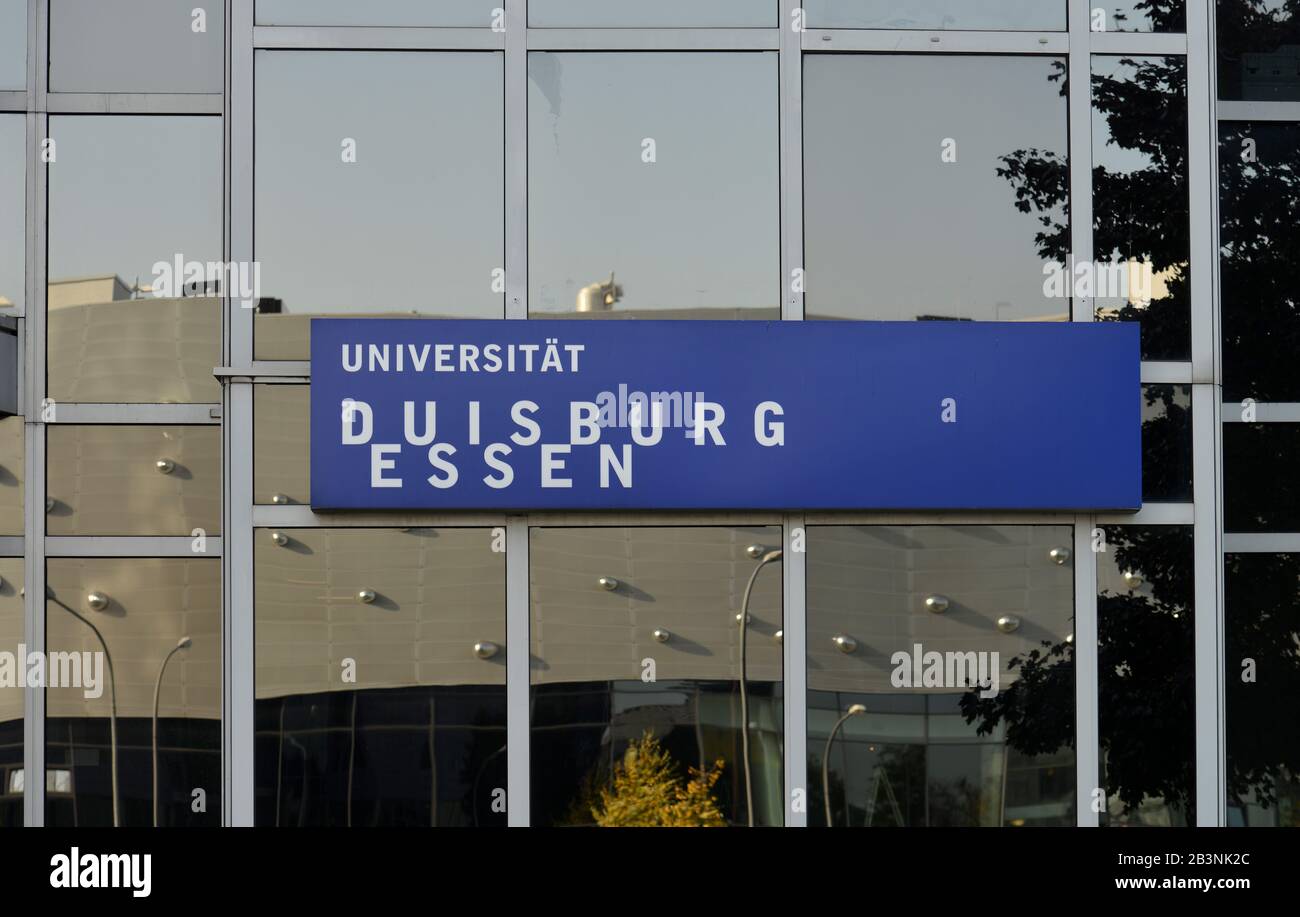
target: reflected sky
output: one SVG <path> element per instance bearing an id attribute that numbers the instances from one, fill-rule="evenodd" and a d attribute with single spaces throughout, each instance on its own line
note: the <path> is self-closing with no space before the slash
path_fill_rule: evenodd
<path id="1" fill-rule="evenodd" d="M 154 262 L 171 260 L 180 252 L 188 260 L 217 260 L 221 258 L 222 202 L 222 129 L 219 117 L 173 116 L 51 116 L 50 133 L 56 143 L 57 161 L 49 170 L 49 233 L 48 274 L 51 281 L 117 273 L 127 284 L 152 282 Z"/>
<path id="2" fill-rule="evenodd" d="M 1094 16 L 1098 8 L 1106 11 L 1105 31 L 1149 32 L 1154 31 L 1185 31 L 1185 5 L 1183 0 L 1165 0 L 1161 5 L 1159 20 L 1169 17 L 1174 20 L 1167 29 L 1161 21 L 1153 22 L 1151 10 L 1139 7 L 1143 0 L 1111 0 L 1099 3 L 1094 1 L 1090 6 Z"/>
<path id="3" fill-rule="evenodd" d="M 224 21 L 224 0 L 196 0 L 182 4 L 172 0 L 96 0 L 92 2 L 52 2 L 50 12 L 50 87 L 51 91 L 218 93 L 223 91 Z M 205 12 L 204 32 L 195 31 L 194 9 Z"/>
<path id="4" fill-rule="evenodd" d="M 371 0 L 365 3 L 354 0 L 256 0 L 256 22 L 261 25 L 401 26 L 468 27 L 490 27 L 494 8 L 504 7 L 503 0 Z"/>
<path id="5" fill-rule="evenodd" d="M 8 308 L 5 302 L 21 308 L 24 301 L 25 217 L 25 116 L 20 114 L 0 114 L 0 308 Z"/>
<path id="6" fill-rule="evenodd" d="M 777 25 L 778 0 L 655 0 L 651 4 L 640 0 L 530 0 L 528 7 L 529 25 L 544 27 L 759 27 Z"/>
<path id="7" fill-rule="evenodd" d="M 1065 0 L 805 0 L 803 6 L 807 13 L 809 28 L 836 28 L 995 30 L 1065 30 L 1067 25 Z"/>
<path id="8" fill-rule="evenodd" d="M 27 0 L 0 0 L 0 90 L 20 90 L 25 88 L 26 76 Z"/>
<path id="9" fill-rule="evenodd" d="M 498 52 L 257 52 L 255 255 L 262 265 L 262 295 L 283 300 L 282 312 L 296 314 L 417 313 L 499 319 L 504 316 L 504 292 L 493 290 L 493 271 L 504 267 L 504 195 L 503 62 Z M 294 325 L 284 346 L 306 353 L 306 328 Z M 344 162 L 344 140 L 355 140 L 355 162 Z M 265 333 L 259 320 L 259 350 Z"/>
<path id="10" fill-rule="evenodd" d="M 1061 82 L 1048 81 L 1060 60 L 1049 57 L 809 55 L 804 58 L 804 190 L 807 317 L 900 320 L 933 317 L 985 320 L 1065 320 L 1069 301 L 1044 295 L 1044 271 L 1034 236 L 1042 229 L 1035 214 L 1018 211 L 1014 184 L 997 174 L 1003 156 L 1032 149 L 1065 161 L 1068 147 L 1066 101 L 1060 94 Z M 943 162 L 945 140 L 956 141 L 956 161 Z M 1053 209 L 1053 223 L 1065 223 L 1060 205 Z"/>
<path id="11" fill-rule="evenodd" d="M 534 53 L 529 56 L 529 180 L 530 308 L 533 313 L 573 313 L 580 289 L 614 275 L 623 295 L 614 310 L 690 309 L 703 318 L 710 309 L 766 310 L 754 317 L 780 317 L 777 53 Z"/>

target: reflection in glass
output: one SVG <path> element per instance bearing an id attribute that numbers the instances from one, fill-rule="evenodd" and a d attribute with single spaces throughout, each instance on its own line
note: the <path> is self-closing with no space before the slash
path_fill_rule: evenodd
<path id="1" fill-rule="evenodd" d="M 14 688 L 0 690 L 0 827 L 15 827 L 24 825 L 23 797 L 24 777 L 24 691 Z M 23 571 L 24 561 L 22 557 L 2 557 L 0 561 L 0 651 L 17 653 L 17 647 L 24 642 L 25 626 L 23 587 Z"/>
<path id="2" fill-rule="evenodd" d="M 258 529 L 255 539 L 256 668 L 255 822 L 260 826 L 503 826 L 506 818 L 501 802 L 505 783 L 505 554 L 494 549 L 492 529 Z"/>
<path id="3" fill-rule="evenodd" d="M 26 47 L 28 16 L 28 0 L 0 0 L 0 90 L 23 90 L 26 85 Z"/>
<path id="4" fill-rule="evenodd" d="M 260 384 L 254 386 L 253 403 L 254 449 L 254 503 L 259 504 L 308 504 L 310 500 L 310 387 L 304 385 Z"/>
<path id="5" fill-rule="evenodd" d="M 504 6 L 501 0 L 373 0 L 363 3 L 351 0 L 256 0 L 256 21 L 258 25 L 302 25 L 375 27 L 384 26 L 477 27 L 490 28 L 493 24 L 493 10 Z"/>
<path id="6" fill-rule="evenodd" d="M 496 52 L 408 52 L 257 51 L 255 239 L 263 289 L 255 323 L 255 354 L 258 359 L 308 359 L 310 316 L 373 315 L 503 318 L 504 173 L 503 56 Z"/>
<path id="7" fill-rule="evenodd" d="M 158 263 L 219 262 L 222 256 L 222 127 L 220 118 L 177 116 L 51 116 L 50 123 L 59 165 L 49 171 L 48 393 L 53 400 L 68 402 L 219 402 L 221 390 L 211 371 L 221 363 L 221 301 L 198 288 L 168 288 L 171 271 L 155 270 Z"/>
<path id="8" fill-rule="evenodd" d="M 24 419 L 20 416 L 0 418 L 0 536 L 23 536 L 24 530 L 25 432 Z"/>
<path id="9" fill-rule="evenodd" d="M 1296 255 L 1300 250 L 1300 157 L 1300 124 L 1277 122 L 1219 122 L 1220 285 L 1222 298 L 1224 401 L 1237 403 L 1248 397 L 1261 402 L 1300 401 L 1300 303 L 1294 282 Z"/>
<path id="10" fill-rule="evenodd" d="M 1099 321 L 1140 321 L 1143 360 L 1181 360 L 1190 359 L 1189 206 L 1187 143 L 1186 63 L 1184 57 L 1092 57 L 1092 111 L 1094 256 L 1098 265 L 1109 265 L 1110 272 L 1095 271 L 1096 316 Z"/>
<path id="11" fill-rule="evenodd" d="M 214 93 L 223 92 L 224 25 L 225 15 L 224 0 L 209 0 L 201 4 L 177 2 L 173 0 L 97 0 L 89 3 L 58 0 L 50 4 L 50 53 L 49 78 L 51 91 L 98 92 Z"/>
<path id="12" fill-rule="evenodd" d="M 1300 532 L 1300 483 L 1295 470 L 1300 467 L 1300 423 L 1274 423 L 1258 424 L 1233 422 L 1223 424 L 1224 502 L 1224 529 L 1228 532 Z"/>
<path id="13" fill-rule="evenodd" d="M 190 535 L 195 528 L 213 536 L 221 533 L 221 429 L 217 426 L 148 426 L 55 424 L 47 429 L 47 534 L 54 535 Z"/>
<path id="14" fill-rule="evenodd" d="M 1218 56 L 1218 95 L 1220 99 L 1231 100 L 1298 101 L 1300 96 L 1300 16 L 1293 0 L 1217 0 L 1215 40 Z"/>
<path id="15" fill-rule="evenodd" d="M 745 528 L 534 528 L 530 541 L 531 673 L 531 823 L 535 825 L 660 826 L 779 825 L 783 821 L 781 659 L 782 600 L 781 528 L 772 526 Z M 692 806 L 674 799 L 678 790 L 690 794 Z"/>
<path id="16" fill-rule="evenodd" d="M 770 319 L 780 318 L 778 74 L 776 53 L 535 53 L 529 54 L 530 310 L 535 317 Z"/>
<path id="17" fill-rule="evenodd" d="M 1072 529 L 1068 526 L 980 526 L 818 526 L 807 529 L 809 825 L 868 827 L 1074 825 L 1075 821 L 1073 601 Z"/>
<path id="18" fill-rule="evenodd" d="M 177 558 L 53 558 L 47 561 L 47 651 L 81 661 L 80 687 L 66 684 L 46 690 L 46 825 L 58 827 L 216 825 L 221 824 L 221 662 L 222 658 L 220 560 Z M 157 794 L 153 789 L 157 761 Z"/>
<path id="19" fill-rule="evenodd" d="M 1300 554 L 1255 554 L 1225 554 L 1225 634 L 1226 742 L 1228 826 L 1300 826 L 1300 730 L 1293 728 L 1297 720 L 1300 683 Z"/>
<path id="20" fill-rule="evenodd" d="M 1174 33 L 1186 31 L 1185 0 L 1107 0 L 1100 2 L 1094 0 L 1089 4 L 1090 16 L 1090 27 L 1094 31 L 1119 32 L 1151 32 Z M 1099 11 L 1104 14 L 1104 18 L 1099 20 Z"/>
<path id="21" fill-rule="evenodd" d="M 807 55 L 804 60 L 804 190 L 807 317 L 819 319 L 1064 321 L 1069 317 L 1068 289 L 1050 295 L 1044 280 L 1049 262 L 1068 263 L 1067 118 L 1063 61 L 1057 58 L 924 55 Z"/>
<path id="22" fill-rule="evenodd" d="M 26 147 L 25 116 L 21 114 L 0 114 L 0 313 L 12 313 L 22 309 L 25 298 L 25 193 Z"/>
<path id="23" fill-rule="evenodd" d="M 1195 821 L 1194 561 L 1192 526 L 1105 526 L 1106 552 L 1097 552 L 1100 756 L 1107 809 L 1100 814 L 1102 826 L 1193 826 Z"/>
<path id="24" fill-rule="evenodd" d="M 1067 27 L 1066 0 L 805 0 L 803 7 L 807 13 L 807 22 L 810 28 L 845 28 L 959 30 L 1027 30 L 1064 31 Z"/>
<path id="25" fill-rule="evenodd" d="M 690 27 L 751 27 L 776 26 L 778 17 L 777 0 L 656 0 L 652 4 L 639 0 L 530 0 L 528 11 L 529 25 L 535 27 L 650 27 L 667 28 Z"/>
<path id="26" fill-rule="evenodd" d="M 1189 502 L 1193 499 L 1191 387 L 1186 385 L 1150 385 L 1142 385 L 1142 444 L 1143 502 Z"/>

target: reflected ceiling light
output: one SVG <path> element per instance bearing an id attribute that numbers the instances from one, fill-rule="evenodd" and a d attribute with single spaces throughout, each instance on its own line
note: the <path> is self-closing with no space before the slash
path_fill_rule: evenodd
<path id="1" fill-rule="evenodd" d="M 783 645 L 783 630 L 777 630 L 773 635 L 773 640 L 779 645 Z"/>
<path id="2" fill-rule="evenodd" d="M 46 512 L 49 513 L 53 511 L 56 505 L 57 501 L 52 497 L 48 497 L 46 501 Z"/>
<path id="3" fill-rule="evenodd" d="M 473 651 L 476 657 L 484 660 L 489 659 L 498 654 L 500 648 L 497 644 L 490 641 L 479 641 L 474 644 Z"/>
<path id="4" fill-rule="evenodd" d="M 289 537 L 284 533 L 279 531 L 271 532 L 271 539 L 277 546 L 284 547 L 289 543 Z"/>
<path id="5" fill-rule="evenodd" d="M 932 613 L 939 614 L 946 612 L 950 606 L 950 600 L 945 596 L 937 594 L 931 594 L 924 599 L 924 603 L 926 610 Z"/>
<path id="6" fill-rule="evenodd" d="M 616 578 L 606 576 L 602 576 L 597 581 L 599 586 L 606 591 L 613 591 L 617 590 L 620 584 Z"/>
<path id="7" fill-rule="evenodd" d="M 858 644 L 856 640 L 849 635 L 840 634 L 832 638 L 832 642 L 842 653 L 851 654 L 856 651 Z"/>
<path id="8" fill-rule="evenodd" d="M 1074 639 L 1074 635 L 1072 633 L 1066 636 L 1065 641 L 1068 644 L 1072 644 Z"/>
<path id="9" fill-rule="evenodd" d="M 357 600 L 364 604 L 372 604 L 376 599 L 376 594 L 373 590 L 367 589 L 362 589 L 357 594 Z"/>
<path id="10" fill-rule="evenodd" d="M 273 505 L 287 505 L 290 501 L 286 495 L 280 493 L 272 494 L 271 501 Z"/>
<path id="11" fill-rule="evenodd" d="M 1137 571 L 1130 570 L 1123 573 L 1122 577 L 1126 585 L 1131 589 L 1135 589 L 1143 584 L 1143 576 Z"/>
<path id="12" fill-rule="evenodd" d="M 996 622 L 997 629 L 1003 633 L 1008 634 L 1012 633 L 1020 627 L 1021 622 L 1019 618 L 1013 615 L 1005 615 L 998 618 Z"/>
<path id="13" fill-rule="evenodd" d="M 1068 562 L 1071 556 L 1071 552 L 1068 548 L 1062 547 L 1054 547 L 1049 552 L 1049 559 L 1059 566 Z"/>
<path id="14" fill-rule="evenodd" d="M 165 475 L 169 475 L 174 472 L 176 465 L 175 461 L 169 458 L 164 457 L 158 459 L 155 463 L 155 467 L 158 472 Z"/>
<path id="15" fill-rule="evenodd" d="M 752 623 L 752 616 L 748 614 L 743 614 L 744 622 L 746 624 Z M 741 623 L 742 619 L 742 613 L 738 612 L 735 616 L 736 623 Z"/>
<path id="16" fill-rule="evenodd" d="M 87 604 L 92 610 L 101 611 L 108 607 L 110 600 L 105 594 L 95 591 L 93 591 L 87 594 L 86 599 Z"/>
<path id="17" fill-rule="evenodd" d="M 659 628 L 653 631 L 652 635 L 655 641 L 661 643 L 666 643 L 670 640 L 671 636 L 670 632 L 665 629 Z"/>
<path id="18" fill-rule="evenodd" d="M 745 551 L 748 557 L 752 559 L 758 559 L 765 553 L 765 546 L 758 544 L 751 544 L 746 547 Z"/>

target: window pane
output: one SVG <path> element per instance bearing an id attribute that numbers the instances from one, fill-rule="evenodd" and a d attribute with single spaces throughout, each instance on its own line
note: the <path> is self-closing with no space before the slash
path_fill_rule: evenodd
<path id="1" fill-rule="evenodd" d="M 0 692 L 0 827 L 22 826 L 24 822 L 23 800 L 24 768 L 24 691 L 11 688 Z M 5 557 L 0 559 L 0 646 L 11 652 L 16 652 L 16 647 L 24 642 L 25 630 L 23 557 Z"/>
<path id="2" fill-rule="evenodd" d="M 0 417 L 0 536 L 22 536 L 24 532 L 25 432 L 23 416 Z"/>
<path id="3" fill-rule="evenodd" d="M 27 0 L 0 0 L 0 90 L 23 90 L 26 86 L 26 46 L 28 19 Z"/>
<path id="4" fill-rule="evenodd" d="M 60 558 L 47 561 L 47 648 L 52 653 L 76 654 L 83 664 L 79 686 L 76 678 L 46 690 L 46 824 L 55 827 L 94 827 L 114 825 L 113 748 L 117 750 L 117 792 L 120 825 L 149 826 L 154 822 L 153 757 L 154 692 L 160 685 L 157 723 L 158 825 L 218 826 L 221 822 L 221 561 L 178 558 Z M 204 811 L 193 811 L 201 789 Z"/>
<path id="5" fill-rule="evenodd" d="M 257 359 L 309 359 L 309 318 L 314 315 L 414 315 L 471 318 L 504 318 L 504 298 L 496 271 L 503 269 L 504 219 L 503 56 L 499 53 L 343 52 L 257 52 L 256 198 L 255 235 L 263 292 L 254 330 Z"/>
<path id="6" fill-rule="evenodd" d="M 1228 825 L 1300 827 L 1300 746 L 1294 725 L 1300 712 L 1300 659 L 1295 651 L 1300 638 L 1300 554 L 1226 554 L 1225 559 L 1225 632 L 1226 742 Z"/>
<path id="7" fill-rule="evenodd" d="M 90 3 L 73 0 L 52 0 L 50 7 L 50 91 L 106 92 L 221 93 L 224 85 L 224 0 L 200 0 L 184 4 L 171 0 L 96 0 Z"/>
<path id="8" fill-rule="evenodd" d="M 776 0 L 657 0 L 653 3 L 646 3 L 641 0 L 530 0 L 528 12 L 530 26 L 539 27 L 755 27 L 776 26 L 778 13 Z"/>
<path id="9" fill-rule="evenodd" d="M 1186 385 L 1142 385 L 1143 502 L 1190 502 L 1193 496 L 1191 387 Z"/>
<path id="10" fill-rule="evenodd" d="M 47 427 L 48 474 L 47 531 L 50 535 L 188 535 L 200 528 L 208 535 L 219 535 L 221 516 L 221 467 L 220 428 L 216 426 L 144 426 L 55 424 Z"/>
<path id="11" fill-rule="evenodd" d="M 1184 57 L 1092 57 L 1092 113 L 1095 311 L 1098 321 L 1140 321 L 1143 360 L 1185 360 L 1190 358 L 1189 197 L 1187 178 L 1187 139 L 1186 66 Z"/>
<path id="12" fill-rule="evenodd" d="M 310 500 L 310 387 L 301 385 L 264 384 L 254 386 L 254 502 L 260 504 L 308 504 Z"/>
<path id="13" fill-rule="evenodd" d="M 212 297 L 171 294 L 187 292 L 172 283 L 173 264 L 219 262 L 222 250 L 222 127 L 219 117 L 51 116 L 51 135 L 56 144 L 57 167 L 49 170 L 48 392 L 55 402 L 219 402 L 221 390 L 211 371 L 221 363 L 221 301 Z"/>
<path id="14" fill-rule="evenodd" d="M 1094 31 L 1159 32 L 1186 32 L 1185 0 L 1108 0 L 1104 2 L 1093 1 L 1090 5 L 1091 26 Z M 1101 22 L 1101 29 L 1097 27 L 1099 10 L 1105 13 Z"/>
<path id="15" fill-rule="evenodd" d="M 26 152 L 25 115 L 19 114 L 2 114 L 0 118 L 0 312 L 13 312 L 22 309 L 25 299 L 25 237 L 26 191 L 25 186 Z"/>
<path id="16" fill-rule="evenodd" d="M 1300 58 L 1296 49 L 1300 44 L 1300 18 L 1293 0 L 1218 0 L 1215 39 L 1218 55 L 1218 96 L 1226 100 L 1300 100 Z"/>
<path id="17" fill-rule="evenodd" d="M 535 528 L 531 530 L 530 569 L 532 719 L 531 724 L 531 824 L 544 826 L 779 825 L 783 819 L 782 762 L 782 651 L 778 635 L 782 625 L 781 528 L 770 526 L 746 528 Z M 661 792 L 671 799 L 674 786 L 699 794 L 695 808 L 671 803 L 637 809 L 636 795 Z M 748 621 L 740 618 L 748 594 Z"/>
<path id="18" fill-rule="evenodd" d="M 1045 30 L 1064 31 L 1067 27 L 1065 0 L 806 0 L 803 5 L 808 17 L 808 25 L 813 28 L 849 28 L 955 30 Z"/>
<path id="19" fill-rule="evenodd" d="M 1046 57 L 807 55 L 804 62 L 806 307 L 808 319 L 1068 320 L 1068 289 L 1050 298 L 1044 279 L 1049 263 L 1066 264 L 1069 250 L 1066 105 L 1063 60 Z"/>
<path id="20" fill-rule="evenodd" d="M 534 53 L 529 54 L 529 141 L 530 311 L 536 317 L 780 318 L 778 73 L 776 53 Z"/>
<path id="21" fill-rule="evenodd" d="M 1102 826 L 1195 826 L 1194 560 L 1192 526 L 1105 526 L 1107 551 L 1097 552 L 1100 750 L 1107 809 L 1101 815 Z"/>
<path id="22" fill-rule="evenodd" d="M 1300 192 L 1296 178 L 1300 171 L 1300 124 L 1220 121 L 1219 125 L 1220 283 L 1222 299 L 1224 399 L 1229 403 L 1249 398 L 1264 402 L 1300 401 L 1300 368 L 1295 355 L 1300 352 L 1300 298 L 1294 284 L 1296 254 L 1300 249 Z"/>
<path id="23" fill-rule="evenodd" d="M 1246 424 L 1233 422 L 1223 424 L 1224 498 L 1225 532 L 1300 532 L 1300 480 L 1295 473 L 1300 466 L 1300 424 L 1288 423 Z"/>
<path id="24" fill-rule="evenodd" d="M 842 826 L 871 827 L 1074 825 L 1075 819 L 1073 600 L 1072 529 L 1068 526 L 818 526 L 807 529 L 809 824 Z"/>
<path id="25" fill-rule="evenodd" d="M 504 826 L 505 814 L 493 808 L 505 788 L 505 554 L 493 549 L 493 529 L 317 529 L 257 530 L 255 544 L 256 654 L 256 823 L 260 826 Z"/>
<path id="26" fill-rule="evenodd" d="M 493 23 L 493 10 L 504 6 L 501 0 L 373 0 L 363 3 L 351 0 L 256 0 L 256 20 L 259 25 L 383 26 L 480 27 L 491 27 Z"/>

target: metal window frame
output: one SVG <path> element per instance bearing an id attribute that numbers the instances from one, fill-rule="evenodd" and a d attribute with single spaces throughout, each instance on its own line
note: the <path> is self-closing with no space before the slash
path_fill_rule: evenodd
<path id="1" fill-rule="evenodd" d="M 1091 258 L 1091 116 L 1089 92 L 1092 54 L 1186 55 L 1188 68 L 1189 184 L 1192 189 L 1217 188 L 1216 120 L 1300 120 L 1300 103 L 1225 102 L 1214 99 L 1213 0 L 1188 0 L 1187 34 L 1093 33 L 1084 4 L 1072 4 L 1066 32 L 951 32 L 791 28 L 798 0 L 780 0 L 776 26 L 711 29 L 596 29 L 527 27 L 527 0 L 504 0 L 506 32 L 480 28 L 373 28 L 257 26 L 252 0 L 227 0 L 224 94 L 52 93 L 48 92 L 48 0 L 28 0 L 28 84 L 25 91 L 0 93 L 0 110 L 22 110 L 27 116 L 26 315 L 20 319 L 25 349 L 21 398 L 26 411 L 26 515 L 23 539 L 0 539 L 0 554 L 25 546 L 26 636 L 32 649 L 44 649 L 44 568 L 46 556 L 189 556 L 189 538 L 45 538 L 45 431 L 39 409 L 45 393 L 46 173 L 38 158 L 50 114 L 204 114 L 224 117 L 224 259 L 253 260 L 255 49 L 479 50 L 504 52 L 506 318 L 528 319 L 527 54 L 534 50 L 605 51 L 777 51 L 779 59 L 781 318 L 803 320 L 803 296 L 789 286 L 793 271 L 803 266 L 802 55 L 829 52 L 1027 54 L 1069 56 L 1072 243 L 1076 258 Z M 310 379 L 309 363 L 253 360 L 251 311 L 228 299 L 224 313 L 222 396 L 220 405 L 59 405 L 58 423 L 203 423 L 223 426 L 223 536 L 209 539 L 209 555 L 223 555 L 223 824 L 252 825 L 254 814 L 253 725 L 254 672 L 253 543 L 256 528 L 422 525 L 504 525 L 507 534 L 508 812 L 513 827 L 529 824 L 528 534 L 531 527 L 550 525 L 783 525 L 786 826 L 806 826 L 806 734 L 806 555 L 793 550 L 796 533 L 811 524 L 1072 524 L 1075 536 L 1076 691 L 1078 824 L 1097 825 L 1087 794 L 1098 785 L 1096 630 L 1096 559 L 1089 546 L 1094 525 L 1196 524 L 1197 809 L 1200 824 L 1223 824 L 1222 557 L 1224 551 L 1300 550 L 1300 535 L 1222 535 L 1221 422 L 1233 422 L 1236 407 L 1222 404 L 1217 273 L 1217 195 L 1193 196 L 1191 229 L 1192 355 L 1188 362 L 1144 362 L 1141 381 L 1193 386 L 1194 503 L 1149 504 L 1136 514 L 725 513 L 587 514 L 362 514 L 340 518 L 301 506 L 253 505 L 253 384 L 300 384 Z M 33 775 L 44 771 L 44 696 L 30 688 L 25 696 L 24 765 Z M 26 780 L 25 824 L 44 822 L 44 780 Z M 1260 422 L 1300 421 L 1300 404 L 1258 405 Z M 1072 320 L 1091 321 L 1091 303 L 1080 302 Z"/>

